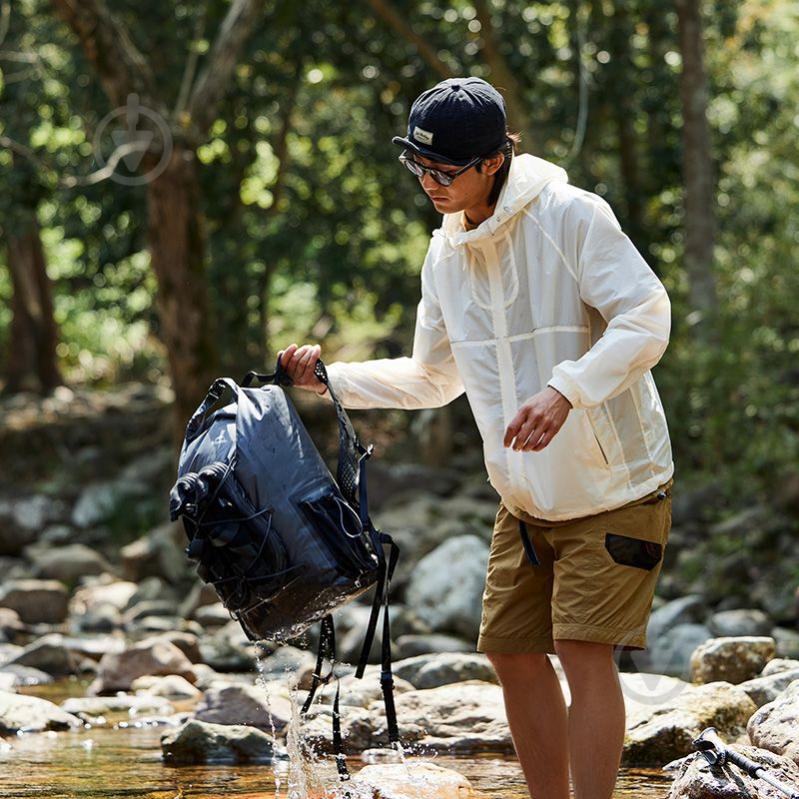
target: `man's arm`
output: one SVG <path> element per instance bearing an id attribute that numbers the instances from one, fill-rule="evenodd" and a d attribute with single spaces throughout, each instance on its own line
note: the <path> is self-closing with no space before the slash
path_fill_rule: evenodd
<path id="1" fill-rule="evenodd" d="M 566 397 L 576 409 L 594 407 L 624 391 L 660 360 L 668 344 L 671 324 L 670 302 L 665 288 L 620 226 L 609 205 L 601 197 L 593 197 L 593 212 L 584 205 L 577 209 L 583 219 L 577 223 L 577 275 L 581 297 L 585 303 L 597 309 L 607 323 L 607 328 L 591 349 L 576 361 L 566 360 L 555 366 L 548 385 Z"/>
<path id="2" fill-rule="evenodd" d="M 350 409 L 385 408 L 417 409 L 439 407 L 447 404 L 463 393 L 464 388 L 456 366 L 433 283 L 431 254 L 429 249 L 421 274 L 422 295 L 417 307 L 416 323 L 411 357 L 377 359 L 360 362 L 335 362 L 327 366 L 328 377 L 343 406 Z M 330 398 L 329 391 L 321 396 Z"/>

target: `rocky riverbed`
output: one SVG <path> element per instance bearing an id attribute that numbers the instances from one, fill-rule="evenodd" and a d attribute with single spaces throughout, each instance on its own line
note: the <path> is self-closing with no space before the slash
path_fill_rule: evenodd
<path id="1" fill-rule="evenodd" d="M 61 471 L 42 473 L 24 457 L 26 476 L 0 495 L 0 753 L 15 781 L 13 788 L 0 787 L 0 796 L 66 795 L 79 774 L 96 786 L 79 793 L 84 797 L 147 796 L 273 795 L 293 781 L 297 791 L 315 774 L 327 785 L 336 775 L 329 755 L 332 688 L 324 689 L 301 728 L 297 718 L 298 693 L 310 683 L 316 632 L 281 648 L 250 643 L 213 593 L 193 576 L 183 550 L 184 530 L 165 521 L 167 492 L 174 479 L 173 453 L 149 415 L 162 405 L 143 388 L 125 399 L 137 407 L 146 453 L 126 438 L 122 463 L 108 463 L 107 441 L 79 435 L 63 418 L 76 403 L 53 399 L 49 412 L 56 417 L 30 435 L 44 443 L 53 429 L 54 450 L 67 447 Z M 617 654 L 628 715 L 620 793 L 642 797 L 747 796 L 747 783 L 700 769 L 690 743 L 703 728 L 713 725 L 727 742 L 791 780 L 799 780 L 799 633 L 796 628 L 796 587 L 790 580 L 752 585 L 748 604 L 738 586 L 720 601 L 715 595 L 723 578 L 701 579 L 683 553 L 702 527 L 695 517 L 695 493 L 675 486 L 675 519 L 660 591 L 648 627 L 648 650 Z M 463 455 L 448 469 L 376 461 L 369 478 L 374 520 L 397 539 L 403 554 L 392 594 L 392 637 L 401 737 L 413 765 L 431 795 L 525 796 L 495 675 L 486 658 L 474 652 L 487 555 L 497 499 L 472 456 Z M 375 666 L 359 681 L 351 675 L 369 613 L 368 596 L 336 612 L 344 739 L 354 772 L 366 763 L 364 786 L 374 779 L 403 796 L 395 764 L 386 761 L 385 719 Z M 759 541 L 775 522 L 761 514 L 732 517 L 726 522 L 731 541 L 756 528 Z M 121 402 L 93 409 L 103 436 L 110 436 Z M 568 700 L 569 691 L 556 656 L 551 656 Z M 446 773 L 419 763 L 432 758 Z M 776 574 L 790 573 L 791 563 L 781 563 Z M 762 570 L 761 547 L 751 559 Z M 194 780 L 204 788 L 181 793 Z M 318 757 L 308 774 L 302 762 Z M 139 773 L 146 786 L 132 789 Z M 309 796 L 323 786 L 308 784 Z M 23 441 L 17 432 L 4 440 Z"/>

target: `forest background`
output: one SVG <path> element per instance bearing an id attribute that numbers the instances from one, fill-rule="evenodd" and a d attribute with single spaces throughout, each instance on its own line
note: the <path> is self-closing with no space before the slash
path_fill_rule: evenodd
<path id="1" fill-rule="evenodd" d="M 759 502 L 799 515 L 799 273 L 792 260 L 799 244 L 797 130 L 799 126 L 799 4 L 785 0 L 712 1 L 571 0 L 567 2 L 368 0 L 350 3 L 245 0 L 165 3 L 152 0 L 0 0 L 0 370 L 5 398 L 47 394 L 62 384 L 102 391 L 133 381 L 169 386 L 175 398 L 171 424 L 175 441 L 215 376 L 272 370 L 277 352 L 291 342 L 321 342 L 326 362 L 410 355 L 421 264 L 430 233 L 441 220 L 398 159 L 391 137 L 404 131 L 412 98 L 445 76 L 481 75 L 504 90 L 511 127 L 522 134 L 522 149 L 566 167 L 571 183 L 602 195 L 670 293 L 673 315 L 671 344 L 654 373 L 667 412 L 679 478 L 684 486 L 712 485 L 719 516 Z M 431 418 L 453 434 L 450 447 L 480 448 L 464 396 Z M 393 442 L 414 435 L 414 413 L 370 410 L 367 423 L 388 429 Z M 452 455 L 438 446 L 433 459 Z"/>

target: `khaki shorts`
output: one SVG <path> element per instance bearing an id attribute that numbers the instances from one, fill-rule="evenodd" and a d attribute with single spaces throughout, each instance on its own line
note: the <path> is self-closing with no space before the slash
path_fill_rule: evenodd
<path id="1" fill-rule="evenodd" d="M 500 502 L 491 543 L 477 651 L 503 653 L 534 652 L 555 653 L 554 639 L 572 639 L 608 643 L 629 650 L 646 648 L 646 628 L 671 524 L 671 490 L 672 478 L 651 493 L 620 508 L 576 519 L 554 522 L 539 520 L 521 512 L 516 517 Z M 524 522 L 539 565 L 534 565 L 526 554 L 520 530 L 520 517 Z"/>

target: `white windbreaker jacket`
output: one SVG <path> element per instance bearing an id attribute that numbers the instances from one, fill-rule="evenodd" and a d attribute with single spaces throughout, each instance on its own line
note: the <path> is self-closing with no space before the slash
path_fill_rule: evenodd
<path id="1" fill-rule="evenodd" d="M 434 230 L 423 266 L 412 357 L 333 363 L 326 367 L 332 386 L 346 408 L 425 408 L 443 406 L 465 391 L 482 437 L 488 479 L 511 512 L 520 509 L 537 518 L 552 521 L 574 518 L 616 508 L 651 492 L 672 476 L 674 469 L 667 425 L 660 398 L 650 371 L 664 353 L 670 336 L 670 302 L 663 286 L 619 224 L 607 202 L 596 194 L 570 185 L 564 169 L 534 155 L 515 155 L 493 215 L 469 232 L 464 229 L 462 213 L 444 215 L 441 228 Z M 522 452 L 502 446 L 505 431 L 522 404 L 548 384 L 559 391 L 574 405 L 561 429 L 543 450 Z"/>

